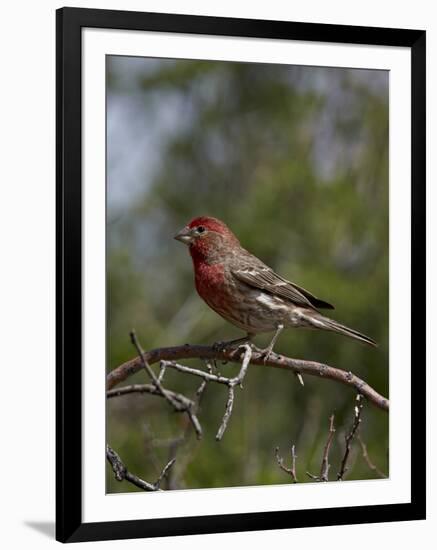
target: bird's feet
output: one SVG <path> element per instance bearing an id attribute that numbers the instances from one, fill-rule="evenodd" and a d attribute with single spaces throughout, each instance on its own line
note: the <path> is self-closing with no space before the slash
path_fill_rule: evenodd
<path id="1" fill-rule="evenodd" d="M 213 350 L 217 352 L 221 352 L 225 351 L 229 344 L 229 342 L 225 341 L 216 341 L 212 346 Z"/>
<path id="2" fill-rule="evenodd" d="M 258 350 L 261 355 L 263 359 L 265 365 L 273 354 L 274 356 L 273 347 L 271 344 L 265 348 L 259 349 Z"/>
<path id="3" fill-rule="evenodd" d="M 246 336 L 238 339 L 227 341 L 219 341 L 213 344 L 212 348 L 213 346 L 214 351 L 220 352 L 221 353 L 231 348 L 237 348 L 237 349 L 243 344 L 250 342 L 252 336 L 248 335 Z"/>
<path id="4" fill-rule="evenodd" d="M 263 361 L 265 365 L 273 353 L 273 349 L 278 338 L 280 334 L 284 328 L 284 325 L 280 324 L 277 328 L 275 333 L 270 343 L 266 348 L 258 350 L 260 351 L 260 352 L 263 356 Z"/>

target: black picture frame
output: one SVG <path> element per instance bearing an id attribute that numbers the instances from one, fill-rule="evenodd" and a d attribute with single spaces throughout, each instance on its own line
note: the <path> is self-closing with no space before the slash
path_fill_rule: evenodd
<path id="1" fill-rule="evenodd" d="M 413 30 L 195 16 L 155 13 L 69 8 L 61 8 L 56 13 L 57 159 L 57 298 L 56 465 L 56 537 L 58 541 L 69 542 L 257 530 L 425 519 L 426 506 L 425 423 L 425 121 L 426 33 L 422 30 Z M 412 414 L 411 499 L 410 503 L 321 509 L 232 514 L 208 516 L 86 523 L 82 522 L 81 364 L 82 358 L 82 260 L 81 117 L 81 79 L 82 59 L 81 32 L 84 27 L 265 38 L 274 39 L 410 47 L 412 79 L 411 95 L 412 115 L 411 124 L 412 234 L 412 332 L 411 365 L 414 371 L 411 381 Z"/>

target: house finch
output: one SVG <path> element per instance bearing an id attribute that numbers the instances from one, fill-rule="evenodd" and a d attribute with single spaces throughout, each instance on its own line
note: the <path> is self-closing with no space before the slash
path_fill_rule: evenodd
<path id="1" fill-rule="evenodd" d="M 247 333 L 247 337 L 233 342 L 248 341 L 256 334 L 276 331 L 269 346 L 264 350 L 266 359 L 271 353 L 274 345 L 282 329 L 290 327 L 300 327 L 325 330 L 342 334 L 368 344 L 377 346 L 372 339 L 321 314 L 317 309 L 335 309 L 332 305 L 316 297 L 305 289 L 281 277 L 259 259 L 243 248 L 235 235 L 223 222 L 215 218 L 203 216 L 194 219 L 174 237 L 188 246 L 193 261 L 196 289 L 201 298 L 217 313 Z"/>

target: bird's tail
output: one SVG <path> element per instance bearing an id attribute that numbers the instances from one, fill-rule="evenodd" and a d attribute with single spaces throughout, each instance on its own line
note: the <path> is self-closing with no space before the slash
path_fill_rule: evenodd
<path id="1" fill-rule="evenodd" d="M 315 328 L 332 331 L 360 341 L 372 346 L 377 347 L 379 346 L 374 340 L 367 336 L 336 321 L 324 316 L 320 315 L 306 315 L 305 318 L 311 328 Z"/>

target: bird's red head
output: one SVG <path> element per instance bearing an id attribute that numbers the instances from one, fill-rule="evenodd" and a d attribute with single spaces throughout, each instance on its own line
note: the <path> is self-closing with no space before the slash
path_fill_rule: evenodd
<path id="1" fill-rule="evenodd" d="M 176 239 L 188 245 L 194 261 L 218 261 L 226 254 L 228 250 L 235 246 L 239 246 L 239 242 L 237 238 L 227 226 L 224 222 L 216 218 L 205 216 L 200 216 L 192 220 L 180 231 L 175 236 Z"/>

